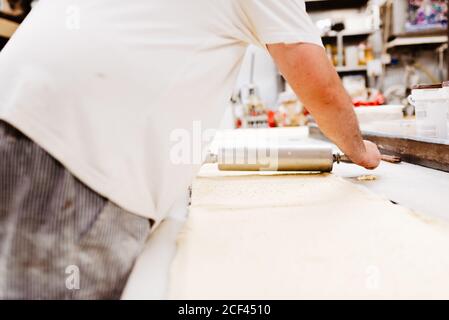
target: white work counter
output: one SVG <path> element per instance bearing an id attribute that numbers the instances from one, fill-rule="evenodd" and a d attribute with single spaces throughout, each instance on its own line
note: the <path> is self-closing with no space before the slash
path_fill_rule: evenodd
<path id="1" fill-rule="evenodd" d="M 399 164 L 383 163 L 376 171 L 369 171 L 350 164 L 343 164 L 335 165 L 333 174 L 339 176 L 356 184 L 362 188 L 367 188 L 373 192 L 400 205 L 408 208 L 424 216 L 449 219 L 449 200 L 447 196 L 449 188 L 449 174 L 405 163 Z M 167 298 L 168 283 L 171 264 L 176 252 L 176 242 L 179 232 L 183 226 L 183 220 L 168 218 L 151 237 L 146 249 L 139 259 L 131 276 L 123 297 L 125 299 L 162 299 Z M 297 129 L 282 130 L 289 136 L 292 132 L 298 132 L 298 140 L 310 142 L 303 130 Z M 377 178 L 371 181 L 359 181 L 357 177 L 368 174 L 373 175 Z M 272 176 L 270 185 L 275 187 L 277 176 Z M 210 164 L 203 169 L 206 175 L 212 169 Z M 313 143 L 323 143 L 318 140 Z M 246 134 L 244 132 L 235 134 Z"/>
<path id="2" fill-rule="evenodd" d="M 394 164 L 383 162 L 379 168 L 374 171 L 369 171 L 354 165 L 348 164 L 335 165 L 334 174 L 349 180 L 352 182 L 365 187 L 376 193 L 384 196 L 394 202 L 398 204 L 425 215 L 441 218 L 449 221 L 449 173 L 444 172 L 406 163 Z M 370 181 L 360 181 L 356 178 L 362 175 L 372 175 L 376 176 L 376 180 Z"/>

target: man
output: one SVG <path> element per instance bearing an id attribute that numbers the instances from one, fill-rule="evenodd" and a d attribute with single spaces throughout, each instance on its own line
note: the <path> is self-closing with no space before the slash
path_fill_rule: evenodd
<path id="1" fill-rule="evenodd" d="M 186 209 L 185 193 L 200 164 L 178 165 L 170 160 L 171 136 L 174 130 L 191 130 L 193 121 L 201 121 L 202 128 L 215 128 L 230 96 L 247 46 L 251 43 L 268 49 L 285 77 L 316 119 L 321 128 L 355 163 L 370 169 L 378 167 L 380 155 L 375 145 L 362 140 L 352 105 L 323 49 L 319 33 L 306 13 L 303 0 L 40 0 L 0 55 L 0 263 L 0 298 L 119 298 L 133 264 L 150 232 L 172 211 Z"/>

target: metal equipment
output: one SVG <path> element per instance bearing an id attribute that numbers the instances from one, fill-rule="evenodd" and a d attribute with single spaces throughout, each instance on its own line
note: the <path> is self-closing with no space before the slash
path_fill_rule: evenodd
<path id="1" fill-rule="evenodd" d="M 241 147 L 223 147 L 219 149 L 218 154 L 209 154 L 205 163 L 218 163 L 219 170 L 224 171 L 295 171 L 318 172 L 331 172 L 334 164 L 342 162 L 351 163 L 349 158 L 339 153 L 334 153 L 332 147 L 328 146 L 308 145 L 273 146 L 253 147 L 249 146 Z M 400 158 L 383 155 L 382 160 L 396 163 L 401 161 Z"/>

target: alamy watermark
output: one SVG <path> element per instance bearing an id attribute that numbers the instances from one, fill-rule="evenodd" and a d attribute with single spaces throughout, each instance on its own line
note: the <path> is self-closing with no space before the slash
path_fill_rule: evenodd
<path id="1" fill-rule="evenodd" d="M 69 5 L 66 10 L 66 14 L 65 25 L 68 30 L 76 31 L 81 29 L 81 9 L 79 6 L 73 5 Z"/>
<path id="2" fill-rule="evenodd" d="M 68 265 L 65 270 L 65 274 L 67 275 L 65 281 L 65 285 L 68 290 L 79 290 L 80 288 L 80 270 L 78 266 L 74 265 Z"/>
<path id="3" fill-rule="evenodd" d="M 368 266 L 365 271 L 366 278 L 365 279 L 365 285 L 366 289 L 373 291 L 375 290 L 379 290 L 381 285 L 381 271 L 379 267 L 372 265 L 373 266 Z"/>
<path id="4" fill-rule="evenodd" d="M 269 133 L 265 130 L 252 130 L 243 135 L 236 135 L 241 130 L 222 130 L 218 131 L 215 129 L 203 128 L 201 121 L 192 121 L 192 128 L 180 128 L 172 130 L 169 138 L 171 146 L 170 149 L 170 162 L 175 165 L 202 165 L 208 158 L 212 154 L 216 155 L 216 161 L 222 164 L 236 164 L 257 165 L 263 169 L 268 170 L 276 170 L 278 163 L 278 155 L 279 137 L 274 132 Z"/>

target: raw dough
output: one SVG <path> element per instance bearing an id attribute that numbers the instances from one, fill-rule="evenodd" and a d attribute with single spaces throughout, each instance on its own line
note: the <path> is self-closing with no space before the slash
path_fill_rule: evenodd
<path id="1" fill-rule="evenodd" d="M 207 166 L 194 184 L 191 212 L 186 225 L 179 239 L 177 253 L 171 269 L 169 285 L 169 299 L 241 299 L 382 298 L 449 298 L 449 227 L 438 220 L 425 219 L 407 209 L 396 205 L 333 175 L 297 175 L 285 174 L 277 176 L 240 174 L 219 173 L 214 166 Z"/>
<path id="2" fill-rule="evenodd" d="M 377 177 L 373 175 L 361 175 L 363 176 L 358 176 L 357 179 L 359 181 L 372 181 L 377 180 Z"/>

